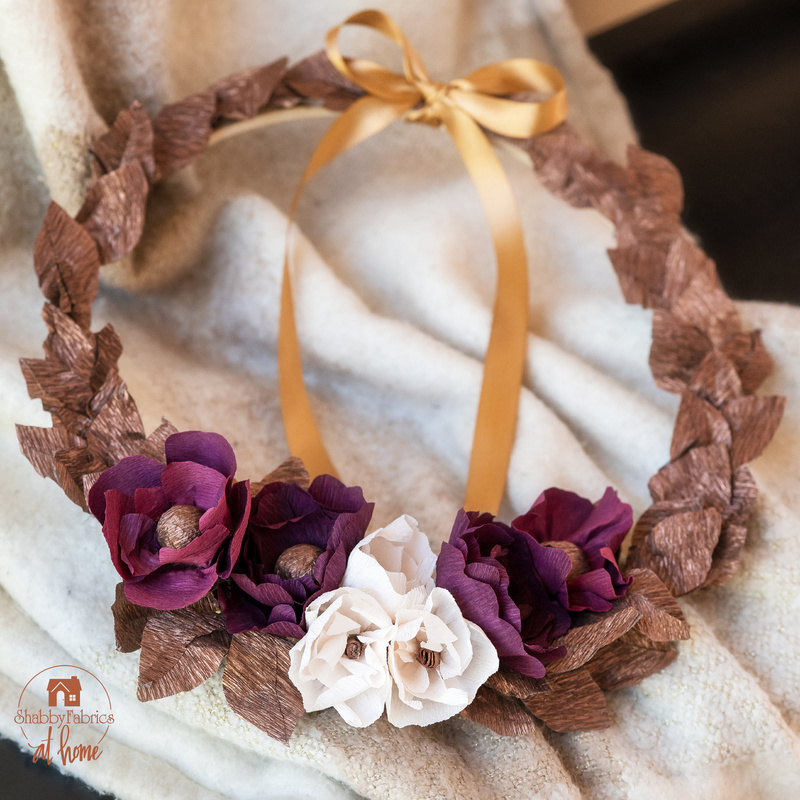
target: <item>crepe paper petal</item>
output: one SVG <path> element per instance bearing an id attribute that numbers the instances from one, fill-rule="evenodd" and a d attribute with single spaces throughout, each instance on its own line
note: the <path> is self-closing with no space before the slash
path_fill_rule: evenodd
<path id="1" fill-rule="evenodd" d="M 183 608 L 198 601 L 210 591 L 217 579 L 216 569 L 214 565 L 201 569 L 192 568 L 173 570 L 162 567 L 134 582 L 127 582 L 125 586 L 126 597 L 134 603 L 161 610 L 174 610 Z"/>
<path id="2" fill-rule="evenodd" d="M 525 704 L 532 714 L 546 723 L 550 729 L 559 732 L 599 730 L 611 725 L 603 693 L 591 676 L 586 667 L 549 678 L 551 692 L 535 695 L 525 700 Z"/>
<path id="3" fill-rule="evenodd" d="M 133 495 L 134 499 L 134 505 L 138 513 L 146 515 L 151 518 L 156 523 L 161 515 L 171 507 L 165 496 L 161 486 L 157 486 L 147 488 L 136 488 Z"/>
<path id="4" fill-rule="evenodd" d="M 105 492 L 112 489 L 126 494 L 133 497 L 137 488 L 149 488 L 161 486 L 161 475 L 166 466 L 157 461 L 143 456 L 131 456 L 104 471 L 95 483 L 89 493 L 89 508 L 92 514 L 103 524 L 105 517 L 106 505 Z"/>
<path id="5" fill-rule="evenodd" d="M 177 563 L 200 567 L 206 567 L 212 564 L 223 543 L 230 538 L 230 530 L 223 525 L 218 525 L 203 532 L 184 547 L 176 549 L 166 546 L 161 547 L 158 552 L 158 560 L 161 565 Z"/>
<path id="6" fill-rule="evenodd" d="M 217 471 L 226 477 L 234 477 L 237 466 L 235 455 L 231 446 L 220 434 L 198 431 L 187 431 L 174 434 L 165 441 L 165 451 L 167 463 L 178 462 L 190 462 L 201 465 Z"/>
<path id="7" fill-rule="evenodd" d="M 504 736 L 519 736 L 529 734 L 536 726 L 534 718 L 525 705 L 515 698 L 498 693 L 487 686 L 481 686 L 478 691 L 473 701 L 464 709 L 460 712 L 461 716 L 486 727 L 498 734 Z"/>
<path id="8" fill-rule="evenodd" d="M 217 505 L 223 495 L 227 481 L 226 476 L 214 469 L 201 464 L 185 461 L 168 463 L 161 476 L 161 483 L 168 501 L 172 505 L 192 505 L 207 510 Z"/>
<path id="9" fill-rule="evenodd" d="M 354 513 L 360 510 L 366 503 L 362 490 L 359 486 L 348 487 L 331 475 L 320 475 L 315 478 L 309 488 L 310 495 L 323 506 L 339 513 L 349 512 Z"/>

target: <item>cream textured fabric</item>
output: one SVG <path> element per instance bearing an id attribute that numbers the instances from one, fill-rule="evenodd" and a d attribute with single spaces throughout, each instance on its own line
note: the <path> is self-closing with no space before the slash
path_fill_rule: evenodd
<path id="1" fill-rule="evenodd" d="M 15 360 L 20 355 L 37 356 L 44 331 L 31 260 L 32 242 L 49 193 L 73 213 L 81 202 L 87 144 L 134 98 L 153 111 L 240 68 L 319 50 L 325 31 L 362 5 L 360 0 L 0 0 L 0 266 L 4 288 L 0 321 L 0 481 L 0 734 L 20 740 L 13 718 L 21 685 L 46 665 L 74 663 L 96 671 L 112 694 L 117 720 L 99 762 L 74 768 L 90 784 L 125 798 L 397 798 L 574 799 L 791 798 L 800 796 L 800 537 L 800 479 L 800 310 L 747 303 L 739 308 L 748 323 L 760 327 L 778 368 L 763 391 L 788 395 L 787 415 L 774 443 L 754 467 L 762 492 L 740 571 L 728 586 L 683 604 L 694 634 L 672 666 L 640 685 L 608 696 L 614 726 L 603 732 L 503 738 L 460 718 L 423 729 L 393 729 L 383 720 L 364 730 L 349 729 L 332 710 L 303 720 L 287 749 L 227 711 L 218 676 L 193 693 L 144 705 L 135 700 L 137 656 L 116 653 L 109 609 L 117 580 L 98 524 L 66 500 L 58 487 L 37 477 L 18 451 L 13 423 L 50 424 L 38 404 L 29 400 Z M 312 397 L 327 442 L 344 478 L 376 502 L 375 528 L 406 512 L 418 520 L 438 550 L 462 501 L 494 284 L 491 245 L 482 212 L 454 148 L 442 131 L 401 124 L 332 163 L 307 189 L 297 223 L 297 317 Z M 122 370 L 150 431 L 164 414 L 180 429 L 215 430 L 229 438 L 238 454 L 240 477 L 261 477 L 286 456 L 277 400 L 275 342 L 286 207 L 325 121 L 279 125 L 222 144 L 155 192 L 145 240 L 133 258 L 106 274 L 113 282 L 96 305 L 96 325 L 112 320 L 125 345 Z M 677 400 L 655 389 L 647 365 L 650 313 L 624 305 L 604 249 L 613 244 L 613 229 L 596 212 L 570 209 L 543 190 L 530 170 L 503 154 L 525 220 L 532 288 L 528 363 L 504 515 L 522 513 L 543 489 L 554 484 L 596 499 L 610 483 L 640 512 L 648 505 L 647 478 L 667 460 Z M 623 102 L 593 60 L 559 0 L 392 0 L 375 4 L 395 17 L 436 76 L 455 77 L 487 62 L 516 55 L 538 57 L 559 67 L 567 78 L 573 124 L 604 153 L 620 160 L 633 135 Z"/>

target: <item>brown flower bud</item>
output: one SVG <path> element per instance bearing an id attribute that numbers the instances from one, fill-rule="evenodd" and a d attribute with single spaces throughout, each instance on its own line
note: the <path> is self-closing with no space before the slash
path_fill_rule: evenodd
<path id="1" fill-rule="evenodd" d="M 300 578 L 301 576 L 313 574 L 314 567 L 322 549 L 311 544 L 299 544 L 288 548 L 281 553 L 275 564 L 275 572 L 283 579 Z"/>
<path id="2" fill-rule="evenodd" d="M 198 507 L 186 505 L 175 505 L 162 514 L 157 524 L 156 531 L 156 539 L 161 546 L 176 549 L 183 548 L 200 535 L 199 521 L 204 511 Z"/>
<path id="3" fill-rule="evenodd" d="M 543 543 L 547 546 L 562 550 L 568 554 L 572 563 L 572 568 L 566 579 L 568 581 L 588 571 L 589 569 L 589 563 L 582 549 L 570 542 L 564 541 L 550 541 Z"/>
<path id="4" fill-rule="evenodd" d="M 363 653 L 365 646 L 357 637 L 356 635 L 349 635 L 348 637 L 344 655 L 349 659 L 358 661 Z"/>
<path id="5" fill-rule="evenodd" d="M 440 653 L 421 647 L 417 656 L 417 661 L 428 669 L 434 669 L 438 667 L 440 662 Z"/>

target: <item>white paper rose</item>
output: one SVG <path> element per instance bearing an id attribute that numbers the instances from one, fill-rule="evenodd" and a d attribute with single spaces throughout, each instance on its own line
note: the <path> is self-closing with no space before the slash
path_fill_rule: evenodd
<path id="1" fill-rule="evenodd" d="M 381 716 L 391 688 L 387 662 L 387 649 L 394 632 L 393 620 L 373 596 L 354 588 L 340 588 L 322 595 L 306 608 L 307 633 L 290 651 L 289 677 L 301 693 L 305 711 L 317 711 L 331 707 L 335 708 L 347 724 L 357 727 L 369 726 Z"/>
<path id="2" fill-rule="evenodd" d="M 421 532 L 415 519 L 405 514 L 386 526 L 365 537 L 350 554 L 342 585 L 363 589 L 376 597 L 390 615 L 403 603 L 404 594 L 421 586 L 427 593 L 434 588 L 433 574 L 436 563 L 436 557 L 431 549 L 427 536 Z"/>
<path id="3" fill-rule="evenodd" d="M 413 725 L 423 726 L 444 720 L 458 713 L 472 702 L 478 689 L 500 667 L 496 650 L 486 635 L 478 626 L 464 618 L 452 595 L 446 589 L 435 588 L 429 593 L 419 588 L 409 593 L 396 613 L 396 631 L 388 652 L 389 669 L 393 684 L 387 703 L 388 721 L 398 727 Z"/>

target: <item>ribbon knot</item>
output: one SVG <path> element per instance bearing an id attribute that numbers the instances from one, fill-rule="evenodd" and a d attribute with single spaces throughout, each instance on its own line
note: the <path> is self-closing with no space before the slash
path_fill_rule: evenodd
<path id="1" fill-rule="evenodd" d="M 418 54 L 392 19 L 377 10 L 359 12 L 326 34 L 326 56 L 341 74 L 363 89 L 366 94 L 353 103 L 333 124 L 316 148 L 298 188 L 289 215 L 290 227 L 303 186 L 316 172 L 341 153 L 401 119 L 444 127 L 452 138 L 475 185 L 488 219 L 496 256 L 498 276 L 491 331 L 484 363 L 484 374 L 473 441 L 465 504 L 468 509 L 496 512 L 502 499 L 514 438 L 528 332 L 528 274 L 521 222 L 511 188 L 484 130 L 521 140 L 550 130 L 566 118 L 567 106 L 563 78 L 554 67 L 529 59 L 511 59 L 483 67 L 463 78 L 440 84 L 431 80 Z M 287 439 L 292 453 L 301 456 L 312 474 L 336 473 L 314 422 L 302 374 L 302 365 L 294 316 L 287 244 L 284 266 L 278 357 L 282 409 Z M 370 61 L 342 56 L 338 46 L 338 32 L 348 24 L 365 26 L 382 33 L 402 48 L 403 75 Z M 542 102 L 519 102 L 511 97 L 522 93 L 551 94 Z"/>

